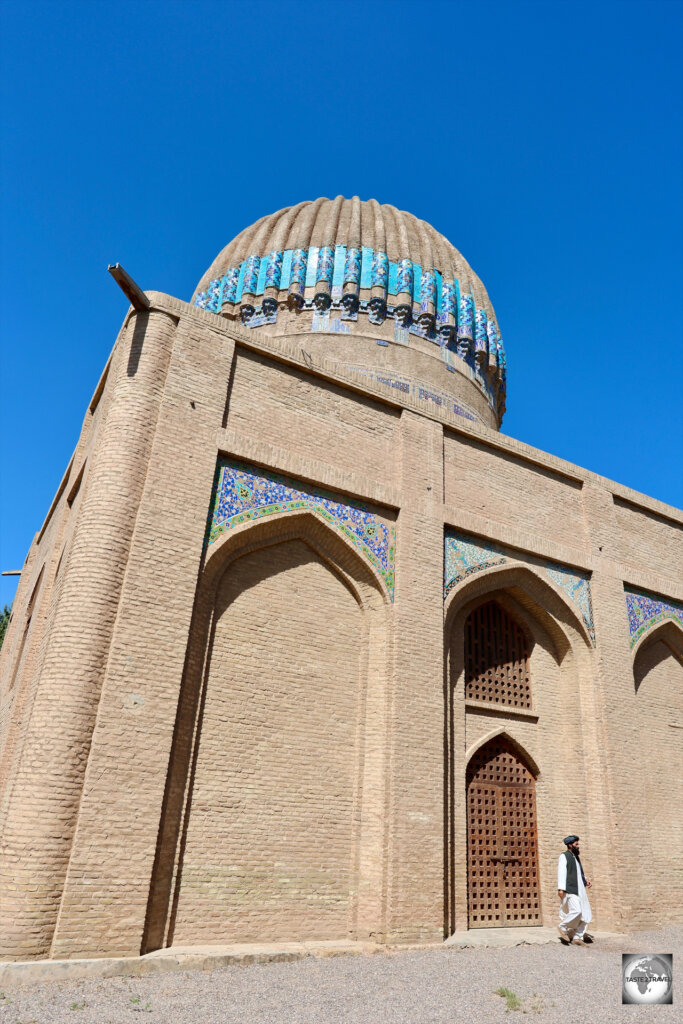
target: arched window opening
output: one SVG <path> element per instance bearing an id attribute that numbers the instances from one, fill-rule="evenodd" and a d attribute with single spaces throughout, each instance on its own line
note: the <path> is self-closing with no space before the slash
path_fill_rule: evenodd
<path id="1" fill-rule="evenodd" d="M 525 634 L 504 608 L 493 600 L 479 606 L 470 613 L 465 623 L 465 698 L 527 709 L 532 707 L 529 667 L 529 645 Z"/>

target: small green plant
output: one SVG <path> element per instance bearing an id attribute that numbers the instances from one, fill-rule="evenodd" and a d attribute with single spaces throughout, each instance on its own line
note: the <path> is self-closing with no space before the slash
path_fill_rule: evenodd
<path id="1" fill-rule="evenodd" d="M 86 1008 L 86 1002 L 84 1001 L 80 1003 L 76 1002 L 71 1003 L 70 1008 L 72 1010 L 80 1010 Z"/>
<path id="2" fill-rule="evenodd" d="M 522 1005 L 517 995 L 509 989 L 504 987 L 500 987 L 493 993 L 506 999 L 506 1012 L 513 1011 L 518 1011 L 522 1009 Z"/>
<path id="3" fill-rule="evenodd" d="M 130 997 L 130 1002 L 134 1004 L 136 1004 L 140 1003 L 141 999 L 139 995 L 134 997 Z"/>

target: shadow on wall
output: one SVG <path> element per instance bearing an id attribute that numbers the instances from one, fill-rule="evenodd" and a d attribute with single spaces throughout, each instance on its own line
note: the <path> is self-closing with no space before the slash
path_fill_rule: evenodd
<path id="1" fill-rule="evenodd" d="M 648 674 L 671 657 L 676 658 L 683 666 L 683 630 L 673 622 L 665 622 L 651 633 L 637 652 L 634 663 L 634 679 L 636 693 Z"/>

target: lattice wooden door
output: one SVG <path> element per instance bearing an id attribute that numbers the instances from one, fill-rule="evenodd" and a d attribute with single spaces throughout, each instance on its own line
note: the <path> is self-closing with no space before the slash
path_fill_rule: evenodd
<path id="1" fill-rule="evenodd" d="M 468 849 L 468 907 L 470 928 L 541 925 L 539 889 L 534 777 L 517 755 L 512 745 L 505 738 L 497 737 L 476 752 L 468 767 L 467 779 Z"/>

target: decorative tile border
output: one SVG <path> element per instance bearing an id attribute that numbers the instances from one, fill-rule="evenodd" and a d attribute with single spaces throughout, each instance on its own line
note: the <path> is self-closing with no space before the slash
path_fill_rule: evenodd
<path id="1" fill-rule="evenodd" d="M 214 493 L 209 519 L 207 544 L 211 545 L 224 532 L 242 523 L 285 511 L 308 508 L 341 531 L 353 545 L 379 572 L 393 602 L 395 573 L 395 527 L 368 510 L 366 504 L 347 497 L 341 500 L 330 493 L 267 470 L 224 458 L 219 459 Z"/>
<path id="2" fill-rule="evenodd" d="M 275 322 L 280 301 L 324 313 L 332 307 L 341 310 L 342 319 L 356 321 L 359 312 L 368 316 L 371 323 L 380 325 L 387 317 L 395 320 L 395 340 L 407 344 L 411 334 L 426 338 L 468 363 L 485 389 L 490 405 L 500 413 L 504 410 L 507 372 L 505 353 L 500 333 L 494 320 L 485 310 L 476 308 L 474 297 L 470 292 L 461 292 L 459 279 L 447 279 L 435 268 L 424 267 L 406 258 L 392 263 L 385 252 L 367 247 L 358 248 L 337 245 L 293 250 L 273 251 L 262 257 L 251 255 L 194 296 L 194 306 L 216 313 L 240 317 L 246 326 L 254 327 Z M 325 330 L 317 320 L 313 329 Z M 347 333 L 337 325 L 337 333 Z"/>
<path id="3" fill-rule="evenodd" d="M 467 577 L 492 566 L 520 560 L 518 556 L 492 542 L 474 538 L 447 528 L 445 535 L 444 570 L 444 600 L 455 585 Z M 539 566 L 553 583 L 577 606 L 590 637 L 592 645 L 595 646 L 595 631 L 589 574 L 550 562 L 540 562 Z"/>
<path id="4" fill-rule="evenodd" d="M 544 567 L 546 573 L 558 588 L 562 590 L 573 603 L 579 608 L 593 645 L 595 647 L 595 635 L 593 609 L 589 574 L 584 573 L 575 569 L 571 569 L 552 563 L 547 563 Z"/>
<path id="5" fill-rule="evenodd" d="M 492 566 L 502 564 L 506 562 L 503 550 L 492 542 L 477 540 L 451 530 L 447 530 L 445 535 L 444 578 L 444 600 L 455 585 L 467 577 Z"/>
<path id="6" fill-rule="evenodd" d="M 633 588 L 625 586 L 625 596 L 628 618 L 630 641 L 632 649 L 639 639 L 655 625 L 668 619 L 672 619 L 677 622 L 683 627 L 683 603 L 667 600 Z"/>

